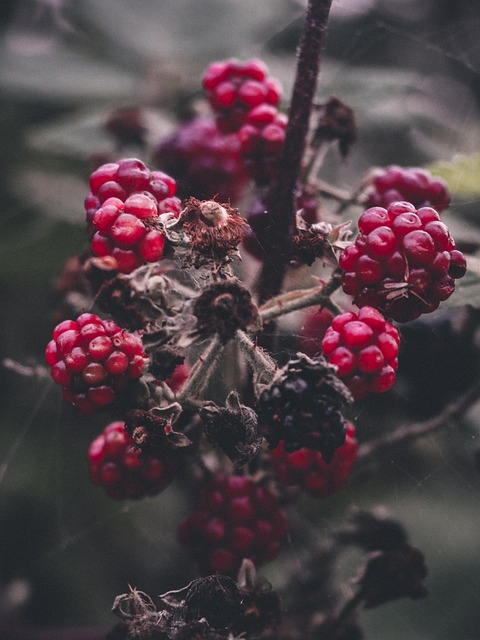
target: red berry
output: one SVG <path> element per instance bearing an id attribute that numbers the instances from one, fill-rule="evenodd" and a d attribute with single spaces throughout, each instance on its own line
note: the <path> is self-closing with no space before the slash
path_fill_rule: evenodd
<path id="1" fill-rule="evenodd" d="M 174 196 L 176 184 L 172 177 L 157 171 L 151 172 L 143 162 L 134 158 L 127 158 L 115 163 L 104 164 L 93 173 L 90 180 L 91 191 L 85 201 L 88 229 L 94 254 L 100 257 L 111 256 L 118 272 L 129 273 L 146 262 L 155 262 L 162 258 L 165 239 L 161 230 L 152 227 L 160 214 L 169 211 L 178 216 L 181 209 L 180 200 Z"/>
<path id="2" fill-rule="evenodd" d="M 428 171 L 418 168 L 403 168 L 396 165 L 392 165 L 374 175 L 372 179 L 366 205 L 370 207 L 377 206 L 386 207 L 396 201 L 407 201 L 417 207 L 430 206 L 440 212 L 448 207 L 450 198 L 446 185 L 441 179 L 432 177 Z"/>
<path id="3" fill-rule="evenodd" d="M 331 462 L 327 464 L 320 453 L 311 449 L 303 448 L 291 453 L 285 451 L 282 443 L 271 452 L 271 459 L 273 468 L 280 482 L 289 487 L 293 486 L 299 488 L 307 494 L 317 498 L 325 498 L 336 492 L 344 486 L 357 457 L 358 446 L 355 437 L 355 427 L 351 422 L 347 422 L 347 429 L 345 442 L 335 453 Z"/>
<path id="4" fill-rule="evenodd" d="M 115 402 L 117 398 L 117 389 L 124 388 L 129 380 L 140 377 L 146 363 L 140 338 L 123 330 L 112 321 L 104 321 L 94 314 L 84 313 L 76 321 L 64 321 L 54 329 L 53 337 L 46 349 L 46 359 L 51 369 L 52 379 L 63 387 L 64 398 L 83 412 L 91 413 Z"/>
<path id="5" fill-rule="evenodd" d="M 448 298 L 454 291 L 454 279 L 462 277 L 467 269 L 464 255 L 455 249 L 455 244 L 446 225 L 440 221 L 438 213 L 430 207 L 423 207 L 418 210 L 409 202 L 394 202 L 386 209 L 375 207 L 365 210 L 357 224 L 361 232 L 356 238 L 354 244 L 346 248 L 339 258 L 339 265 L 343 269 L 342 286 L 345 293 L 352 296 L 355 304 L 360 307 L 371 305 L 398 322 L 406 322 L 437 308 L 439 302 Z M 452 264 L 458 260 L 458 269 Z"/>
<path id="6" fill-rule="evenodd" d="M 337 374 L 350 390 L 355 399 L 360 399 L 370 392 L 382 392 L 393 386 L 395 379 L 396 360 L 398 355 L 399 338 L 398 331 L 374 308 L 367 306 L 361 308 L 358 314 L 347 312 L 335 317 L 325 334 L 322 344 L 323 352 L 328 361 L 337 367 Z"/>
<path id="7" fill-rule="evenodd" d="M 285 514 L 279 510 L 276 498 L 269 490 L 258 487 L 249 476 L 222 476 L 213 477 L 203 490 L 196 510 L 192 513 L 179 525 L 178 536 L 181 542 L 189 547 L 202 572 L 206 574 L 220 571 L 235 578 L 243 558 L 250 558 L 257 567 L 274 558 L 279 553 L 279 542 L 287 533 L 288 527 Z"/>
<path id="8" fill-rule="evenodd" d="M 161 141 L 155 152 L 155 162 L 178 180 L 183 195 L 206 199 L 217 198 L 220 202 L 233 201 L 238 199 L 247 181 L 247 176 L 244 164 L 240 155 L 240 144 L 237 136 L 232 134 L 225 135 L 220 132 L 214 119 L 207 117 L 197 117 L 181 125 L 171 134 Z"/>
<path id="9" fill-rule="evenodd" d="M 281 90 L 279 84 L 267 76 L 267 69 L 261 61 L 253 60 L 242 62 L 233 59 L 222 62 L 216 62 L 210 65 L 205 72 L 203 79 L 203 85 L 212 109 L 217 113 L 217 124 L 223 133 L 236 132 L 245 122 L 247 116 L 252 109 L 261 105 L 277 105 L 280 99 Z"/>
<path id="10" fill-rule="evenodd" d="M 108 495 L 116 500 L 133 499 L 156 495 L 165 489 L 173 479 L 177 469 L 178 463 L 177 457 L 170 452 L 166 455 L 154 454 L 146 455 L 141 453 L 135 446 L 134 440 L 126 433 L 123 421 L 117 421 L 109 424 L 100 435 L 90 445 L 88 451 L 88 457 L 91 479 L 96 484 L 103 485 Z"/>

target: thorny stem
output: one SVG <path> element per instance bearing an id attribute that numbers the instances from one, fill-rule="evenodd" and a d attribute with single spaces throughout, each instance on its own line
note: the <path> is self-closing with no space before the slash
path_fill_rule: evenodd
<path id="1" fill-rule="evenodd" d="M 298 292 L 289 292 L 278 296 L 267 302 L 264 306 L 259 309 L 259 315 L 263 322 L 267 322 L 278 317 L 294 311 L 318 304 L 330 309 L 337 315 L 337 307 L 331 302 L 330 297 L 341 285 L 341 272 L 336 270 L 329 281 L 325 285 Z"/>
<path id="2" fill-rule="evenodd" d="M 297 180 L 300 172 L 303 154 L 305 150 L 313 99 L 315 94 L 318 74 L 320 69 L 321 55 L 324 47 L 329 13 L 332 0 L 309 0 L 305 20 L 303 33 L 300 41 L 295 81 L 290 106 L 289 117 L 281 159 L 278 179 L 274 185 L 270 200 L 269 213 L 273 221 L 271 238 L 265 247 L 266 257 L 260 277 L 258 290 L 260 303 L 278 294 L 281 290 L 286 268 L 285 252 L 288 246 L 289 233 L 293 227 L 295 219 L 294 204 Z"/>
<path id="3" fill-rule="evenodd" d="M 254 342 L 250 338 L 246 333 L 241 330 L 237 330 L 236 335 L 236 340 L 253 368 L 261 373 L 259 377 L 261 382 L 267 384 L 272 380 L 277 369 L 275 362 L 269 355 Z"/>
<path id="4" fill-rule="evenodd" d="M 400 427 L 391 433 L 371 442 L 365 443 L 359 447 L 358 456 L 357 460 L 363 462 L 373 455 L 383 450 L 399 444 L 403 444 L 415 439 L 429 434 L 446 425 L 459 419 L 474 405 L 480 400 L 480 383 L 478 383 L 456 402 L 449 405 L 438 415 L 426 421 L 414 423 Z"/>
<path id="5" fill-rule="evenodd" d="M 190 402 L 199 396 L 209 380 L 211 371 L 223 350 L 224 344 L 217 333 L 205 351 L 198 359 L 192 369 L 189 377 L 176 399 L 177 402 L 182 405 Z"/>

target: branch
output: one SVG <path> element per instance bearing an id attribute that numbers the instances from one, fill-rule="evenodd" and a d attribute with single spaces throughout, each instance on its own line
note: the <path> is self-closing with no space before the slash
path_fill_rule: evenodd
<path id="1" fill-rule="evenodd" d="M 280 164 L 278 179 L 273 187 L 269 201 L 269 213 L 273 222 L 270 240 L 265 245 L 266 257 L 259 281 L 259 298 L 260 302 L 278 294 L 282 287 L 287 263 L 284 256 L 288 253 L 288 240 L 295 223 L 295 215 L 294 206 L 297 182 L 305 149 L 313 100 L 321 61 L 321 55 L 324 48 L 328 18 L 332 0 L 309 0 L 305 19 L 304 28 L 300 42 L 295 81 L 290 105 L 289 118 Z"/>
<path id="2" fill-rule="evenodd" d="M 480 383 L 478 383 L 456 402 L 449 405 L 438 415 L 426 421 L 414 423 L 400 427 L 391 433 L 384 436 L 374 441 L 365 443 L 359 447 L 358 456 L 357 460 L 363 462 L 373 455 L 383 450 L 399 444 L 403 444 L 415 439 L 429 434 L 452 422 L 459 420 L 468 410 L 480 400 Z"/>

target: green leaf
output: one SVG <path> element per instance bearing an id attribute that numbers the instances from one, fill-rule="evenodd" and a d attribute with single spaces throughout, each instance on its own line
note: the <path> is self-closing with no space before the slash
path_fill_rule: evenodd
<path id="1" fill-rule="evenodd" d="M 463 197 L 476 197 L 480 196 L 480 153 L 469 155 L 457 155 L 449 162 L 438 162 L 427 167 L 431 173 L 442 178 L 446 181 L 451 192 Z"/>

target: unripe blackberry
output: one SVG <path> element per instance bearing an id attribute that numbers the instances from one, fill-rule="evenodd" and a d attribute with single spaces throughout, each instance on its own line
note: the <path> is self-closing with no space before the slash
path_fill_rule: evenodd
<path id="1" fill-rule="evenodd" d="M 109 424 L 104 430 L 90 445 L 88 451 L 88 459 L 92 481 L 96 484 L 104 486 L 108 495 L 116 500 L 135 499 L 159 494 L 169 485 L 173 478 L 177 469 L 177 458 L 170 453 L 163 456 L 141 454 L 130 435 L 125 431 L 125 425 L 123 421 L 116 421 Z"/>
<path id="2" fill-rule="evenodd" d="M 367 209 L 358 220 L 359 233 L 354 243 L 346 248 L 340 256 L 338 265 L 343 269 L 342 286 L 345 293 L 352 296 L 355 304 L 360 307 L 367 305 L 378 309 L 385 315 L 399 322 L 406 322 L 433 311 L 455 291 L 455 279 L 462 277 L 466 271 L 466 262 L 462 253 L 455 249 L 455 243 L 446 225 L 441 221 L 438 212 L 430 207 L 422 207 L 418 210 L 409 202 L 393 202 L 388 208 L 374 207 Z"/>
<path id="3" fill-rule="evenodd" d="M 447 208 L 450 202 L 450 195 L 444 181 L 440 178 L 435 178 L 426 170 L 419 168 L 404 168 L 396 165 L 392 165 L 374 174 L 370 185 L 366 203 L 368 207 L 388 207 L 392 202 L 401 201 L 408 201 L 418 208 L 426 206 L 434 207 L 439 213 Z"/>
<path id="4" fill-rule="evenodd" d="M 400 339 L 397 329 L 391 324 L 374 308 L 365 306 L 358 313 L 348 312 L 335 317 L 326 332 L 322 344 L 322 350 L 329 362 L 337 367 L 337 374 L 349 389 L 355 399 L 361 399 L 370 392 L 379 393 L 386 391 L 393 386 L 395 379 L 395 374 L 398 364 L 398 351 Z"/>
<path id="5" fill-rule="evenodd" d="M 279 113 L 273 105 L 261 104 L 250 111 L 246 118 L 245 124 L 239 129 L 238 136 L 240 143 L 240 150 L 246 166 L 251 176 L 255 181 L 257 185 L 265 185 L 272 181 L 278 174 L 278 164 L 285 137 L 285 132 L 288 119 L 284 114 Z"/>
<path id="6" fill-rule="evenodd" d="M 326 463 L 319 452 L 304 448 L 289 454 L 284 450 L 283 441 L 271 454 L 271 462 L 276 475 L 282 484 L 289 487 L 297 487 L 309 495 L 318 498 L 328 497 L 343 487 L 351 471 L 357 456 L 358 446 L 355 437 L 355 427 L 351 422 L 347 422 L 347 428 L 345 441 L 343 445 L 337 449 L 330 463 Z"/>
<path id="7" fill-rule="evenodd" d="M 286 515 L 279 509 L 275 495 L 267 489 L 256 485 L 252 478 L 247 476 L 229 476 L 219 475 L 213 477 L 202 491 L 197 509 L 179 524 L 178 533 L 179 541 L 189 547 L 203 574 L 218 573 L 236 577 L 243 559 L 248 557 L 257 567 L 275 558 L 280 550 L 280 541 L 287 535 L 288 527 Z"/>
<path id="8" fill-rule="evenodd" d="M 155 152 L 155 161 L 158 166 L 176 178 L 178 186 L 184 197 L 193 196 L 202 199 L 216 198 L 220 201 L 236 201 L 247 181 L 247 175 L 239 150 L 240 145 L 238 137 L 232 134 L 224 135 L 220 132 L 214 119 L 210 117 L 197 117 L 177 127 L 175 131 L 161 141 Z"/>
<path id="9" fill-rule="evenodd" d="M 64 399 L 85 413 L 92 413 L 112 404 L 125 393 L 130 381 L 141 377 L 145 364 L 145 356 L 140 338 L 120 328 L 112 320 L 104 320 L 91 313 L 83 313 L 76 321 L 66 320 L 55 327 L 52 340 L 46 346 L 46 360 L 51 369 L 51 374 L 54 381 L 62 386 Z"/>
<path id="10" fill-rule="evenodd" d="M 181 201 L 175 196 L 176 182 L 168 175 L 159 171 L 150 171 L 142 161 L 132 158 L 127 158 L 114 163 L 104 164 L 94 171 L 90 178 L 90 192 L 85 200 L 87 225 L 93 252 L 100 257 L 111 256 L 119 272 L 128 273 L 140 266 L 145 262 L 155 262 L 162 257 L 164 245 L 164 234 L 153 225 L 156 218 L 163 213 L 170 212 L 178 216 L 181 210 Z"/>
<path id="11" fill-rule="evenodd" d="M 312 313 L 311 311 L 306 315 L 304 320 L 299 329 L 299 347 L 302 352 L 311 357 L 318 355 L 321 351 L 321 344 L 325 334 L 333 319 L 333 314 L 328 308 L 321 308 Z"/>
<path id="12" fill-rule="evenodd" d="M 268 71 L 264 63 L 258 60 L 253 60 L 242 62 L 235 59 L 230 59 L 225 61 L 215 62 L 208 67 L 203 77 L 203 86 L 210 104 L 217 116 L 217 123 L 220 130 L 225 133 L 237 131 L 244 124 L 246 117 L 251 110 L 259 105 L 265 104 L 276 106 L 280 100 L 281 90 L 280 85 L 274 80 L 268 76 Z"/>
<path id="13" fill-rule="evenodd" d="M 305 447 L 320 452 L 327 463 L 331 461 L 335 452 L 345 441 L 346 423 L 342 413 L 343 405 L 352 399 L 346 387 L 334 373 L 335 369 L 326 362 L 323 357 L 311 358 L 299 353 L 298 358 L 289 362 L 277 375 L 270 386 L 261 393 L 256 408 L 258 416 L 258 432 L 265 437 L 271 448 L 276 448 L 282 439 L 284 448 L 289 453 Z"/>

